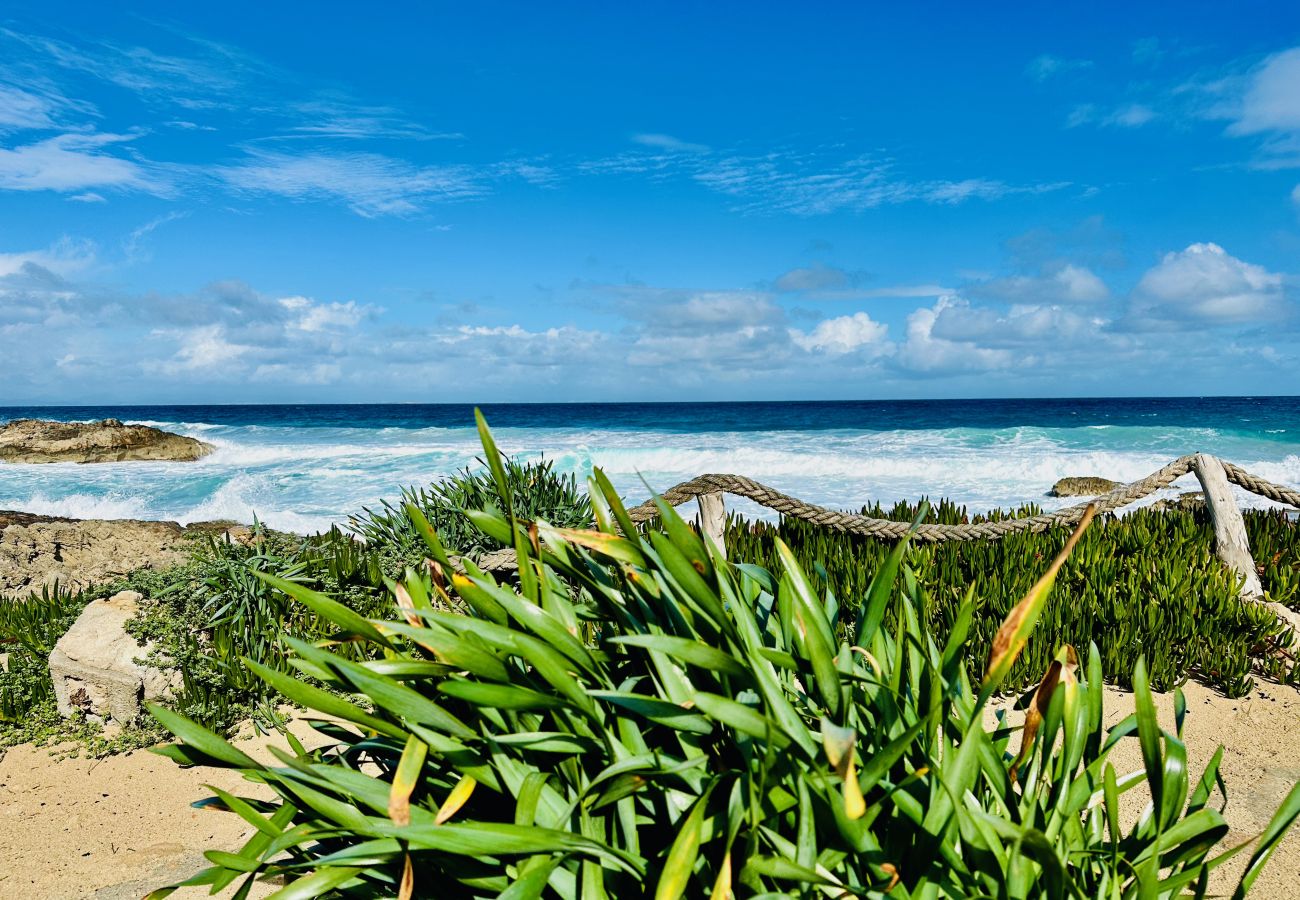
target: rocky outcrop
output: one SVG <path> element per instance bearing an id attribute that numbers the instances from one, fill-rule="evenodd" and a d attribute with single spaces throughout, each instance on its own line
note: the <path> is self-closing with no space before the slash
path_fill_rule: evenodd
<path id="1" fill-rule="evenodd" d="M 0 461 L 11 463 L 41 463 L 64 462 L 89 463 L 145 460 L 164 461 L 190 461 L 198 459 L 213 451 L 212 446 L 192 438 L 174 434 L 145 425 L 127 425 L 116 419 L 80 423 L 56 422 L 34 419 L 17 419 L 0 426 Z"/>
<path id="2" fill-rule="evenodd" d="M 184 530 L 175 522 L 75 520 L 0 511 L 0 596 L 22 595 L 58 580 L 62 586 L 74 589 L 105 583 L 140 568 L 160 568 L 184 562 Z"/>
<path id="3" fill-rule="evenodd" d="M 126 726 L 136 723 L 142 716 L 142 702 L 163 699 L 171 694 L 177 674 L 135 662 L 147 657 L 152 648 L 138 643 L 126 630 L 126 624 L 137 616 L 142 595 L 133 591 L 123 591 L 109 598 L 93 601 L 85 608 L 70 629 L 59 639 L 49 657 L 49 667 L 59 713 L 65 717 L 80 712 L 93 722 Z"/>
<path id="4" fill-rule="evenodd" d="M 1160 499 L 1151 504 L 1150 509 L 1161 511 L 1172 511 L 1195 512 L 1206 508 L 1206 502 L 1203 492 L 1184 492 L 1172 499 Z"/>
<path id="5" fill-rule="evenodd" d="M 1090 497 L 1105 493 L 1120 487 L 1122 483 L 1095 476 L 1061 478 L 1048 492 L 1048 496 L 1057 497 Z"/>

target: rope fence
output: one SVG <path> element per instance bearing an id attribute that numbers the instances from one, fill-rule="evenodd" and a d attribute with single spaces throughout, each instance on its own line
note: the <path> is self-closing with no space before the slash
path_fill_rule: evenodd
<path id="1" fill-rule="evenodd" d="M 1056 527 L 1071 527 L 1079 522 L 1090 505 L 1100 514 L 1116 511 L 1167 487 L 1186 474 L 1195 473 L 1201 483 L 1215 532 L 1216 551 L 1222 561 L 1242 577 L 1241 599 L 1265 604 L 1281 619 L 1300 634 L 1300 614 L 1265 598 L 1250 552 L 1242 516 L 1228 486 L 1229 482 L 1264 498 L 1300 509 L 1300 491 L 1275 483 L 1205 453 L 1179 457 L 1144 478 L 1120 486 L 1089 501 L 1042 514 L 975 523 L 951 525 L 921 524 L 914 531 L 912 540 L 929 543 L 956 541 L 996 540 L 1010 534 L 1039 532 Z M 798 499 L 750 478 L 731 474 L 705 474 L 681 483 L 663 492 L 660 498 L 674 507 L 694 500 L 700 503 L 700 529 L 721 549 L 725 548 L 725 509 L 722 498 L 725 493 L 744 498 L 785 516 L 795 517 L 833 530 L 896 541 L 912 531 L 909 523 L 832 509 Z M 488 569 L 513 568 L 515 561 L 512 549 L 486 555 L 479 564 Z M 641 523 L 660 515 L 657 505 L 651 500 L 627 510 L 633 522 Z"/>

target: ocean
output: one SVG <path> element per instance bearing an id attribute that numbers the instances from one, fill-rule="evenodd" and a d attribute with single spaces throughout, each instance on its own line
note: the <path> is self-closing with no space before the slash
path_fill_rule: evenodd
<path id="1" fill-rule="evenodd" d="M 503 451 L 524 457 L 544 457 L 582 477 L 601 466 L 630 503 L 695 475 L 712 472 L 746 475 L 808 501 L 854 510 L 872 501 L 947 497 L 976 511 L 1035 502 L 1049 509 L 1071 502 L 1044 496 L 1058 477 L 1093 474 L 1124 481 L 1140 478 L 1177 456 L 1202 450 L 1219 456 L 1273 481 L 1300 487 L 1300 398 L 1296 397 L 1065 399 L 923 401 L 567 404 L 484 405 L 483 410 Z M 0 407 L 0 421 L 28 416 L 71 421 L 114 417 L 195 437 L 216 446 L 216 452 L 196 463 L 0 465 L 0 508 L 85 518 L 261 521 L 280 529 L 307 532 L 323 529 L 400 492 L 402 486 L 430 482 L 471 464 L 481 454 L 470 405 L 348 405 Z M 753 517 L 771 514 L 733 498 L 728 506 Z M 1189 475 L 1166 494 L 1198 488 Z M 1250 506 L 1268 503 L 1242 495 Z"/>

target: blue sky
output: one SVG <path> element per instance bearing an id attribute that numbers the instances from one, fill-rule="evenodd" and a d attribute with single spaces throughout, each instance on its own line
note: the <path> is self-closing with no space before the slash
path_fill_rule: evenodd
<path id="1" fill-rule="evenodd" d="M 1008 6 L 820 4 L 413 4 L 379 13 L 352 5 L 5 4 L 0 31 L 0 403 L 625 400 L 1296 393 L 1300 380 L 1300 8 L 1289 3 Z"/>

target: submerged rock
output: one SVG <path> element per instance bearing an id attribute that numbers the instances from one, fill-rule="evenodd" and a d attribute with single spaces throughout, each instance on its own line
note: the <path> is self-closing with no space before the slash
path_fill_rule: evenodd
<path id="1" fill-rule="evenodd" d="M 1090 497 L 1109 492 L 1122 485 L 1122 483 L 1095 476 L 1063 477 L 1048 491 L 1048 496 L 1057 497 Z"/>
<path id="2" fill-rule="evenodd" d="M 88 463 L 147 460 L 162 461 L 194 461 L 210 453 L 215 448 L 196 439 L 167 432 L 146 425 L 127 425 L 116 419 L 106 419 L 95 422 L 57 422 L 34 419 L 17 419 L 0 426 L 0 461 L 12 463 L 41 463 L 64 462 Z"/>

